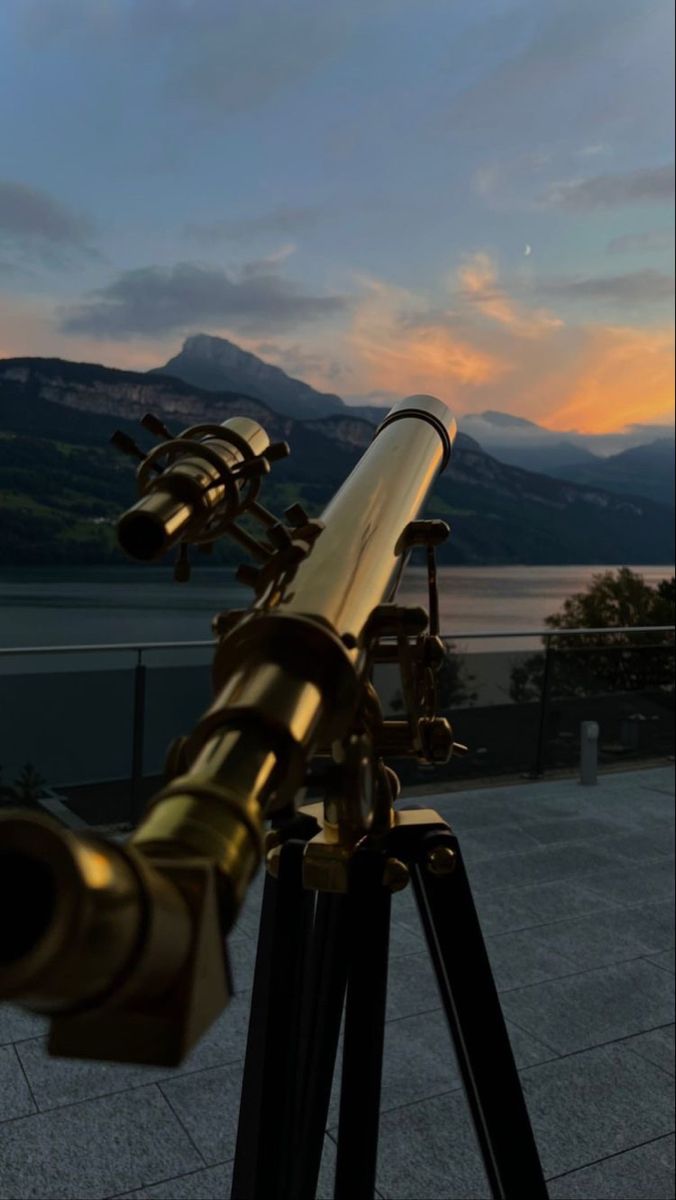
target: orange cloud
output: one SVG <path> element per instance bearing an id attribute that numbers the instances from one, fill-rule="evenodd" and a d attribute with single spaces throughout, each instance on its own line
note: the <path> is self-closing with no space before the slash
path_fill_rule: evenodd
<path id="1" fill-rule="evenodd" d="M 374 280 L 364 280 L 365 290 L 345 337 L 345 352 L 353 364 L 356 391 L 390 391 L 403 395 L 409 392 L 433 392 L 445 400 L 451 400 L 459 386 L 478 387 L 498 379 L 509 367 L 494 351 L 478 346 L 455 330 L 450 317 L 428 315 L 425 304 L 411 292 Z"/>
<path id="2" fill-rule="evenodd" d="M 669 422 L 674 416 L 674 338 L 672 329 L 646 329 L 627 327 L 599 326 L 587 328 L 578 358 L 570 364 L 569 376 L 563 379 L 556 405 L 545 417 L 544 424 L 553 429 L 575 429 L 592 433 L 610 432 L 628 424 Z"/>
<path id="3" fill-rule="evenodd" d="M 466 259 L 458 272 L 461 297 L 475 307 L 478 312 L 522 337 L 535 338 L 563 326 L 562 320 L 546 310 L 540 308 L 530 309 L 518 304 L 499 286 L 497 267 L 489 255 L 483 252 L 479 252 Z"/>

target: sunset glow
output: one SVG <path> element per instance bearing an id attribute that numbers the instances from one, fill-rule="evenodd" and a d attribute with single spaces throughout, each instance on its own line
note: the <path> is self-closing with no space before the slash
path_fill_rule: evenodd
<path id="1" fill-rule="evenodd" d="M 453 405 L 458 417 L 496 409 L 558 430 L 613 431 L 636 423 L 673 423 L 673 2 L 490 0 L 466 4 L 403 3 L 217 3 L 188 0 L 7 0 L 0 8 L 0 62 L 12 102 L 0 110 L 4 154 L 0 186 L 0 355 L 59 357 L 142 371 L 165 364 L 192 333 L 220 335 L 347 403 L 389 403 L 406 394 L 429 391 Z"/>

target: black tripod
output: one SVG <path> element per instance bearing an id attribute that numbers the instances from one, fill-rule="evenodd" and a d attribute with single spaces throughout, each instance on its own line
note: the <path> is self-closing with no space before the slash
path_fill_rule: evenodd
<path id="1" fill-rule="evenodd" d="M 547 1191 L 479 923 L 456 837 L 436 814 L 410 810 L 377 845 L 354 852 L 346 894 L 314 893 L 303 888 L 302 871 L 304 847 L 318 829 L 312 818 L 298 817 L 281 849 L 277 879 L 268 874 L 265 884 L 244 1075 L 232 1193 L 233 1200 L 315 1200 L 343 1008 L 345 1021 L 335 1192 L 336 1200 L 371 1200 L 375 1189 L 391 896 L 386 880 L 393 862 L 410 873 L 492 1195 L 505 1200 L 547 1200 Z"/>

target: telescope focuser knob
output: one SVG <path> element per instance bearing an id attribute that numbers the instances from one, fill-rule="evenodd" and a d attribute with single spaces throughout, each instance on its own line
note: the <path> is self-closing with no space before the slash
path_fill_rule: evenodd
<path id="1" fill-rule="evenodd" d="M 282 459 L 290 454 L 290 448 L 287 442 L 278 442 L 276 443 L 271 443 L 263 452 L 264 457 L 271 463 Z"/>
<path id="2" fill-rule="evenodd" d="M 446 718 L 440 717 L 423 717 L 417 722 L 421 741 L 421 749 L 423 758 L 430 762 L 441 764 L 448 762 L 451 756 L 454 747 L 452 727 Z"/>
<path id="3" fill-rule="evenodd" d="M 308 524 L 310 520 L 309 516 L 303 507 L 299 502 L 295 502 L 284 510 L 284 515 L 291 526 L 295 528 L 300 528 Z"/>
<path id="4" fill-rule="evenodd" d="M 148 411 L 143 417 L 140 423 L 146 430 L 158 437 L 168 441 L 172 440 L 172 435 L 165 424 L 156 416 Z"/>
<path id="5" fill-rule="evenodd" d="M 244 563 L 239 565 L 236 571 L 236 577 L 239 582 L 246 586 L 256 589 L 260 578 L 261 572 L 260 568 L 248 563 Z"/>
<path id="6" fill-rule="evenodd" d="M 447 653 L 443 640 L 437 635 L 428 635 L 424 638 L 423 651 L 424 665 L 433 670 L 438 670 L 444 661 Z"/>
<path id="7" fill-rule="evenodd" d="M 141 462 L 145 461 L 146 455 L 142 449 L 137 444 L 132 437 L 118 429 L 112 436 L 110 440 L 111 444 L 120 452 Z"/>
<path id="8" fill-rule="evenodd" d="M 291 545 L 292 539 L 290 532 L 281 522 L 278 522 L 267 529 L 267 536 L 270 542 L 279 550 L 285 550 Z"/>
<path id="9" fill-rule="evenodd" d="M 238 479 L 247 479 L 260 478 L 270 472 L 270 464 L 267 458 L 262 455 L 255 458 L 247 460 L 241 464 L 236 468 L 235 473 Z"/>

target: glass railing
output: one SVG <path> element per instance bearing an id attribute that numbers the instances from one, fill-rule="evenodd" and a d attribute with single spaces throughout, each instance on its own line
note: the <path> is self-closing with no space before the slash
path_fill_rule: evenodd
<path id="1" fill-rule="evenodd" d="M 470 747 L 467 754 L 435 768 L 402 759 L 393 763 L 406 785 L 419 785 L 574 771 L 579 761 L 581 722 L 592 720 L 599 724 L 598 752 L 600 769 L 618 764 L 663 759 L 674 754 L 674 628 L 662 627 L 463 633 L 445 635 L 448 654 L 439 678 L 439 710 L 451 720 L 457 740 Z M 13 802 L 12 783 L 24 776 L 27 763 L 55 792 L 65 794 L 83 818 L 98 822 L 134 820 L 162 772 L 167 749 L 174 737 L 191 730 L 210 701 L 210 665 L 215 643 L 208 640 L 191 642 L 0 648 L 0 804 Z M 377 667 L 374 680 L 387 715 L 404 717 L 403 702 L 395 666 Z"/>

